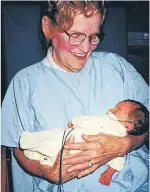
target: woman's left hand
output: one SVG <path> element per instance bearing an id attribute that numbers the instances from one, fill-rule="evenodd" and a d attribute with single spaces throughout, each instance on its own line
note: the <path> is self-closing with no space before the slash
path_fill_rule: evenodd
<path id="1" fill-rule="evenodd" d="M 76 171 L 81 171 L 77 178 L 79 178 L 89 174 L 93 172 L 99 167 L 103 165 L 107 162 L 119 156 L 124 156 L 128 150 L 128 147 L 132 145 L 133 144 L 128 144 L 125 139 L 125 137 L 119 137 L 106 134 L 99 134 L 97 135 L 92 135 L 94 136 L 88 135 L 83 135 L 82 137 L 85 142 L 76 143 L 72 144 L 67 144 L 66 143 L 65 148 L 71 150 L 80 150 L 82 151 L 76 154 L 75 153 L 72 157 L 65 159 L 64 158 L 62 164 L 66 164 L 73 165 L 69 167 L 67 171 L 69 172 Z"/>

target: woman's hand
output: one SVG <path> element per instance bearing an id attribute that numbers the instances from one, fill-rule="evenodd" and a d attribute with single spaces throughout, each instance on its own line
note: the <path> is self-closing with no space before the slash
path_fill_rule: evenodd
<path id="1" fill-rule="evenodd" d="M 80 174 L 78 174 L 78 178 L 89 174 L 95 171 L 96 169 L 112 159 L 113 159 L 119 156 L 124 156 L 129 149 L 133 147 L 133 143 L 129 144 L 129 140 L 127 143 L 126 138 L 127 137 L 120 137 L 109 135 L 103 134 L 100 134 L 92 136 L 83 135 L 82 137 L 86 142 L 67 144 L 65 145 L 65 149 L 74 150 L 81 150 L 81 152 L 74 155 L 74 157 L 66 158 L 63 160 L 63 164 L 65 165 L 69 164 L 73 166 L 69 167 L 67 171 L 70 172 L 80 171 Z"/>
<path id="2" fill-rule="evenodd" d="M 55 162 L 53 166 L 41 165 L 39 161 L 35 160 L 33 160 L 29 159 L 24 156 L 23 150 L 22 150 L 18 148 L 14 148 L 13 151 L 16 158 L 21 167 L 26 170 L 29 174 L 37 176 L 46 180 L 50 182 L 59 183 L 59 179 L 60 161 L 60 152 L 59 152 Z M 70 180 L 76 177 L 79 173 L 78 171 L 68 172 L 67 173 L 67 169 L 71 166 L 67 165 L 62 165 L 62 181 L 65 182 Z M 68 158 L 70 157 L 69 152 L 70 151 L 65 149 L 63 152 L 63 158 Z M 73 144 L 73 138 L 71 138 L 66 141 L 66 144 Z"/>
<path id="3" fill-rule="evenodd" d="M 41 170 L 43 177 L 47 180 L 58 184 L 60 179 L 59 175 L 60 173 L 59 174 L 60 168 L 60 152 L 59 152 L 55 162 L 53 166 L 53 167 L 50 168 L 49 166 L 45 165 L 41 165 Z M 79 171 L 67 172 L 67 169 L 71 166 L 67 165 L 62 165 L 62 177 L 63 183 L 72 179 L 76 177 L 79 173 Z M 69 150 L 64 149 L 63 152 L 63 158 L 67 158 L 70 157 L 69 152 Z M 73 143 L 73 139 L 68 139 L 70 140 L 66 141 L 66 144 L 70 144 Z"/>

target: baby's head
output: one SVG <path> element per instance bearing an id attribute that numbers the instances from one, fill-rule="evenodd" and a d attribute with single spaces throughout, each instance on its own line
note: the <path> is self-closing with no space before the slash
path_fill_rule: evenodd
<path id="1" fill-rule="evenodd" d="M 120 123 L 126 127 L 128 134 L 136 135 L 140 135 L 146 132 L 148 132 L 149 128 L 149 112 L 145 106 L 141 103 L 133 100 L 125 100 L 120 102 L 114 107 L 115 108 L 108 110 L 112 113 L 117 116 L 118 119 Z"/>

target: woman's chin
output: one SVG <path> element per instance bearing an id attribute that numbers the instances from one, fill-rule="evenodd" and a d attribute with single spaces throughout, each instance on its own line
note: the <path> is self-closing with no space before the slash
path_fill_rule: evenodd
<path id="1" fill-rule="evenodd" d="M 85 65 L 73 65 L 75 66 L 70 66 L 66 69 L 68 72 L 72 72 L 76 73 L 80 71 L 84 66 Z"/>
<path id="2" fill-rule="evenodd" d="M 82 70 L 83 66 L 84 68 L 85 63 L 84 61 L 84 63 L 80 63 L 74 66 L 73 68 L 74 72 L 78 72 L 78 71 Z"/>

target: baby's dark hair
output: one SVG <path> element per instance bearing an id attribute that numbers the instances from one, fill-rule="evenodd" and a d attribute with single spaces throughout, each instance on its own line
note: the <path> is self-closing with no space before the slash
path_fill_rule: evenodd
<path id="1" fill-rule="evenodd" d="M 131 135 L 141 135 L 149 131 L 149 112 L 147 108 L 141 103 L 137 101 L 133 100 L 123 100 L 126 102 L 130 102 L 136 105 L 137 105 L 137 107 L 134 112 L 130 115 L 130 118 L 134 118 L 134 128 L 130 131 L 128 131 L 128 134 Z"/>

